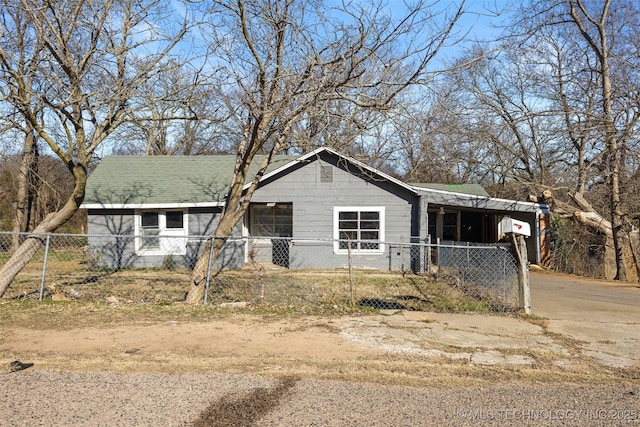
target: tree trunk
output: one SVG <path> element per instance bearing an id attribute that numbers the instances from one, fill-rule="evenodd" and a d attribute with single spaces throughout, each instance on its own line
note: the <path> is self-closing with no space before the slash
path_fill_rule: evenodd
<path id="1" fill-rule="evenodd" d="M 584 197 L 582 193 L 578 192 L 568 194 L 581 211 L 574 211 L 572 218 L 577 222 L 601 233 L 605 238 L 603 258 L 603 275 L 608 279 L 612 279 L 616 277 L 618 270 L 618 264 L 616 256 L 615 244 L 612 223 L 594 210 L 592 206 Z M 563 210 L 568 210 L 565 206 Z"/>
<path id="2" fill-rule="evenodd" d="M 640 229 L 634 227 L 629 234 L 629 243 L 633 259 L 636 268 L 636 272 L 639 282 L 640 280 L 640 256 L 639 252 L 640 248 Z"/>
<path id="3" fill-rule="evenodd" d="M 198 304 L 202 302 L 204 296 L 206 281 L 211 267 L 209 263 L 213 264 L 218 258 L 227 239 L 232 233 L 237 221 L 237 216 L 223 213 L 217 226 L 213 234 L 213 239 L 208 240 L 204 246 L 193 270 L 191 284 L 185 300 L 186 304 Z M 214 252 L 209 256 L 210 251 Z M 211 246 L 213 240 L 213 250 Z"/>
<path id="4" fill-rule="evenodd" d="M 27 132 L 25 136 L 24 151 L 21 160 L 18 176 L 18 186 L 16 198 L 16 208 L 13 221 L 13 225 L 12 248 L 16 252 L 20 244 L 20 236 L 18 233 L 28 231 L 30 219 L 30 215 L 33 205 L 37 177 L 38 151 L 37 140 L 33 132 Z"/>
<path id="5" fill-rule="evenodd" d="M 573 213 L 573 218 L 579 223 L 587 226 L 604 234 L 608 239 L 613 238 L 613 232 L 611 222 L 595 211 L 591 204 L 585 199 L 583 194 L 579 192 L 575 193 L 569 193 L 570 197 L 580 210 Z M 562 209 L 568 210 L 567 206 Z"/>
<path id="6" fill-rule="evenodd" d="M 209 263 L 213 263 L 218 257 L 228 237 L 232 234 L 233 230 L 246 212 L 253 194 L 257 188 L 261 178 L 271 162 L 273 155 L 278 152 L 283 145 L 290 126 L 285 126 L 281 135 L 260 165 L 259 169 L 252 178 L 249 188 L 245 190 L 245 183 L 249 168 L 260 146 L 265 145 L 257 142 L 258 136 L 262 131 L 262 122 L 256 122 L 245 129 L 245 138 L 238 151 L 236 158 L 235 168 L 226 202 L 218 224 L 213 234 L 214 245 L 212 257 L 208 255 L 210 248 L 210 240 L 205 246 L 199 257 L 193 272 L 191 284 L 185 302 L 189 304 L 199 304 L 203 298 Z M 246 137 L 251 134 L 250 138 Z"/>
<path id="7" fill-rule="evenodd" d="M 44 241 L 41 235 L 46 233 L 50 233 L 54 231 L 69 220 L 77 211 L 84 198 L 87 177 L 86 170 L 83 166 L 73 166 L 73 171 L 75 182 L 75 187 L 73 192 L 64 206 L 58 211 L 47 215 L 43 221 L 35 228 L 33 232 L 18 248 L 0 270 L 0 298 L 4 294 L 12 282 L 22 269 L 29 263 L 31 259 L 42 245 Z"/>
<path id="8" fill-rule="evenodd" d="M 615 280 L 626 281 L 628 280 L 628 275 L 626 258 L 624 252 L 624 248 L 628 243 L 628 236 L 622 225 L 622 216 L 617 209 L 612 209 L 612 218 L 614 223 L 613 230 L 613 239 L 616 263 L 616 273 Z"/>
<path id="9" fill-rule="evenodd" d="M 616 262 L 616 280 L 627 281 L 627 268 L 624 248 L 629 239 L 623 227 L 623 220 L 620 181 L 620 168 L 621 164 L 617 132 L 613 111 L 611 72 L 609 62 L 608 34 L 605 26 L 606 12 L 604 12 L 597 26 L 600 38 L 600 52 L 598 56 L 601 68 L 603 116 L 605 129 L 606 145 L 608 150 L 607 165 L 609 170 L 610 204 L 611 221 Z M 604 11 L 608 11 L 610 4 L 607 0 Z"/>
<path id="10" fill-rule="evenodd" d="M 207 241 L 200 254 L 197 262 L 193 270 L 191 284 L 184 303 L 195 305 L 202 302 L 204 295 L 206 282 L 210 269 L 219 256 L 225 243 L 242 215 L 237 212 L 241 212 L 241 203 L 242 187 L 236 184 L 242 181 L 236 175 L 228 197 L 225 206 L 215 230 L 212 235 L 213 239 L 213 250 L 211 247 L 211 239 Z M 213 251 L 210 256 L 210 251 Z"/>
<path id="11" fill-rule="evenodd" d="M 204 297 L 206 281 L 209 277 L 210 269 L 214 267 L 211 264 L 218 258 L 227 239 L 224 237 L 217 237 L 207 241 L 202 250 L 202 254 L 199 258 L 193 270 L 191 285 L 184 303 L 195 305 L 201 303 Z M 210 251 L 213 251 L 210 257 L 209 255 Z M 211 246 L 213 240 L 213 249 Z"/>

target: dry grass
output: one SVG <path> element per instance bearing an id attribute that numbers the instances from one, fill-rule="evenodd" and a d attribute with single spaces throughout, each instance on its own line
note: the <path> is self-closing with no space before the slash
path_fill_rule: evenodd
<path id="1" fill-rule="evenodd" d="M 56 269 L 49 271 L 43 289 L 44 300 L 38 304 L 40 275 L 31 268 L 22 273 L 9 289 L 2 300 L 3 308 L 0 319 L 36 322 L 56 311 L 56 327 L 63 327 L 68 322 L 76 323 L 83 314 L 91 313 L 90 317 L 100 323 L 112 324 L 120 320 L 157 319 L 183 317 L 206 320 L 230 310 L 220 305 L 229 302 L 246 302 L 245 311 L 268 314 L 287 315 L 368 313 L 380 309 L 449 312 L 491 312 L 491 307 L 487 301 L 469 296 L 446 282 L 420 276 L 358 270 L 350 279 L 349 273 L 341 270 L 301 271 L 274 268 L 267 271 L 254 268 L 219 272 L 213 279 L 208 293 L 206 306 L 185 307 L 183 303 L 190 281 L 190 275 L 188 270 L 127 270 L 108 272 L 71 269 L 67 263 L 55 263 Z M 117 312 L 110 310 L 115 304 L 120 308 Z"/>
<path id="2" fill-rule="evenodd" d="M 24 354 L 25 360 L 36 361 L 37 369 L 69 370 L 85 372 L 105 371 L 125 373 L 132 372 L 184 373 L 195 372 L 224 372 L 238 374 L 255 374 L 266 377 L 277 378 L 288 377 L 368 383 L 387 385 L 423 387 L 469 387 L 516 381 L 520 383 L 539 384 L 569 383 L 582 384 L 597 384 L 616 383 L 622 380 L 637 381 L 640 372 L 637 368 L 629 369 L 609 368 L 586 362 L 569 371 L 547 363 L 530 366 L 502 365 L 477 365 L 458 360 L 428 360 L 421 357 L 399 354 L 373 354 L 369 357 L 355 360 L 329 360 L 268 356 L 219 356 L 213 357 L 196 354 L 158 353 L 127 354 L 123 352 L 108 352 L 100 354 L 75 355 L 71 358 L 61 355 Z"/>

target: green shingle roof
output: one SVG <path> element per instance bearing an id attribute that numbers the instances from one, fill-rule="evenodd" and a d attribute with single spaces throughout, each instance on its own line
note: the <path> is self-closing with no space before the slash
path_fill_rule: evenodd
<path id="1" fill-rule="evenodd" d="M 222 202 L 228 190 L 235 163 L 235 155 L 215 155 L 212 156 L 106 156 L 89 177 L 84 204 L 121 205 L 151 204 L 156 205 L 182 203 L 189 204 Z M 267 170 L 267 173 L 285 165 L 295 158 L 294 156 L 277 156 Z M 253 171 L 257 170 L 263 158 L 255 158 Z M 250 170 L 249 178 L 253 176 Z"/>
<path id="2" fill-rule="evenodd" d="M 212 156 L 106 156 L 89 177 L 84 202 L 84 207 L 116 207 L 146 205 L 163 206 L 180 204 L 192 206 L 206 204 L 208 205 L 222 203 L 228 190 L 235 162 L 235 155 L 216 155 Z M 490 197 L 481 185 L 475 184 L 454 184 L 420 183 L 410 185 L 414 188 L 430 189 L 486 197 Z M 272 172 L 292 162 L 298 156 L 275 156 L 266 173 Z M 248 176 L 250 180 L 264 157 L 256 156 Z"/>

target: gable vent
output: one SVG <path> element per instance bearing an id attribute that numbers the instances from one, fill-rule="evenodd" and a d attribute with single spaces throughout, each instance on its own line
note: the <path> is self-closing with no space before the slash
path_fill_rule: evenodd
<path id="1" fill-rule="evenodd" d="M 321 165 L 320 172 L 320 183 L 332 183 L 333 181 L 333 166 L 329 165 Z"/>

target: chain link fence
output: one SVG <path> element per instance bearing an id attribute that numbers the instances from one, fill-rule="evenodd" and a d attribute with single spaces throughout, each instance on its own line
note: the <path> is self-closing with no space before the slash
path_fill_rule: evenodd
<path id="1" fill-rule="evenodd" d="M 214 304 L 291 307 L 338 307 L 359 305 L 376 309 L 447 310 L 446 301 L 475 301 L 495 310 L 513 310 L 519 308 L 517 264 L 509 245 L 476 245 L 451 242 L 425 243 L 360 242 L 314 239 L 229 237 L 216 261 L 207 266 L 206 302 Z M 4 298 L 45 298 L 116 302 L 152 302 L 159 303 L 183 301 L 191 282 L 192 271 L 200 255 L 212 261 L 208 236 L 148 236 L 47 234 L 35 236 L 25 233 L 0 233 L 0 269 L 7 263 L 16 247 L 26 239 L 38 239 L 41 248 L 14 280 Z"/>

